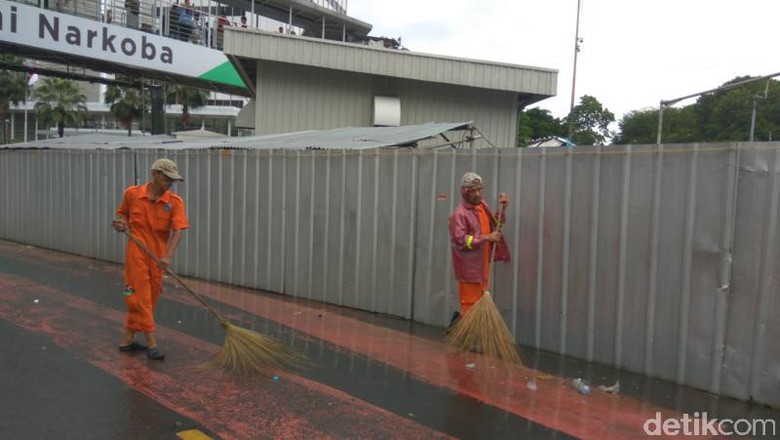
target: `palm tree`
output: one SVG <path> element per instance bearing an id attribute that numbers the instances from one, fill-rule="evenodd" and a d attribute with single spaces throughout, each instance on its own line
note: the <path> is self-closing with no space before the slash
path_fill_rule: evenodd
<path id="1" fill-rule="evenodd" d="M 86 116 L 87 109 L 85 104 L 87 99 L 85 95 L 81 94 L 77 83 L 71 80 L 59 78 L 45 78 L 39 87 L 35 90 L 34 94 L 38 101 L 35 106 L 40 120 L 47 124 L 56 123 L 59 137 L 63 137 L 66 124 L 78 125 Z"/>
<path id="2" fill-rule="evenodd" d="M 128 136 L 132 136 L 132 123 L 134 119 L 140 119 L 145 109 L 145 103 L 140 90 L 134 87 L 125 87 L 114 85 L 109 85 L 106 90 L 104 102 L 110 106 L 110 110 L 113 115 L 128 131 Z"/>
<path id="3" fill-rule="evenodd" d="M 17 72 L 5 70 L 0 70 L 0 124 L 2 124 L 2 144 L 8 143 L 10 138 L 8 130 L 9 124 L 4 123 L 10 119 L 10 108 L 11 104 L 15 105 L 26 100 L 27 86 L 26 75 L 22 72 Z M 22 61 L 20 58 L 4 54 L 0 56 L 0 61 L 4 64 L 22 65 Z"/>
<path id="4" fill-rule="evenodd" d="M 200 108 L 205 106 L 208 101 L 209 92 L 205 90 L 189 87 L 177 84 L 173 84 L 166 87 L 166 101 L 168 105 L 177 104 L 182 105 L 182 124 L 185 129 L 189 126 L 189 110 Z"/>

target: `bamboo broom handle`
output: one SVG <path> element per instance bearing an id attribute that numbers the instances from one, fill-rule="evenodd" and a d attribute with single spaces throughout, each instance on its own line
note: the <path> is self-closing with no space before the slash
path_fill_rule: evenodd
<path id="1" fill-rule="evenodd" d="M 171 276 L 186 290 L 200 302 L 212 313 L 218 318 L 223 325 L 228 321 L 224 318 L 209 304 L 198 294 L 187 286 L 185 282 L 171 269 L 165 265 L 164 271 Z M 157 263 L 161 265 L 161 260 L 155 255 L 137 238 L 127 230 L 124 230 L 123 233 L 129 238 L 150 257 Z"/>
<path id="2" fill-rule="evenodd" d="M 494 264 L 496 249 L 499 246 L 497 241 L 493 246 L 489 263 L 489 266 L 487 282 L 488 287 L 489 287 L 491 279 L 492 272 Z M 506 207 L 507 206 L 499 203 L 500 207 L 499 213 L 496 217 L 497 231 L 500 232 L 503 225 L 500 221 L 502 214 L 505 214 Z"/>

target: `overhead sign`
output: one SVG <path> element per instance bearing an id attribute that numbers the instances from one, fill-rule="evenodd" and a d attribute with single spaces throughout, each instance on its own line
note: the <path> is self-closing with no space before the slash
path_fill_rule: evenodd
<path id="1" fill-rule="evenodd" d="M 0 41 L 30 47 L 107 61 L 130 67 L 160 71 L 165 73 L 192 77 L 218 83 L 246 88 L 239 74 L 223 52 L 150 33 L 55 12 L 5 0 L 0 0 Z"/>

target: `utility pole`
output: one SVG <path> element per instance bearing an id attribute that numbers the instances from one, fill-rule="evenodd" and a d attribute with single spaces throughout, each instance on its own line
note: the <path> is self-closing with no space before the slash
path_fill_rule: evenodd
<path id="1" fill-rule="evenodd" d="M 581 7 L 581 0 L 577 0 L 577 10 L 576 17 L 575 38 L 573 64 L 572 85 L 571 94 L 568 137 L 570 142 L 573 134 L 573 122 L 571 116 L 573 110 L 575 99 L 577 64 L 578 53 L 580 50 L 580 43 L 584 42 L 579 36 L 580 11 Z"/>
<path id="2" fill-rule="evenodd" d="M 768 79 L 767 81 L 765 89 L 763 96 L 758 95 L 753 97 L 752 104 L 751 123 L 749 141 L 752 142 L 754 141 L 754 137 L 756 117 L 756 113 L 758 101 L 762 99 L 766 99 L 768 95 L 768 91 L 770 83 Z"/>

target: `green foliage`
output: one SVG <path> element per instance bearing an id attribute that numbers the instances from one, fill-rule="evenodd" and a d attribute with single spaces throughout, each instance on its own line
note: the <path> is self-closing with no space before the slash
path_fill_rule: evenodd
<path id="1" fill-rule="evenodd" d="M 55 122 L 59 137 L 63 137 L 65 124 L 76 126 L 84 120 L 87 114 L 86 101 L 86 96 L 81 94 L 77 83 L 71 80 L 59 78 L 45 78 L 39 87 L 35 90 L 34 95 L 38 101 L 35 106 L 40 121 L 48 126 Z"/>
<path id="2" fill-rule="evenodd" d="M 614 144 L 651 144 L 656 142 L 656 134 L 658 119 L 658 109 L 649 109 L 647 110 L 638 110 L 632 111 L 625 115 L 623 117 L 619 123 L 619 130 L 613 140 Z"/>
<path id="3" fill-rule="evenodd" d="M 572 135 L 570 140 L 579 145 L 603 145 L 612 135 L 607 127 L 615 120 L 613 113 L 603 107 L 595 97 L 585 95 L 580 99 L 580 103 L 573 108 L 571 113 L 563 120 L 553 117 L 548 110 L 536 108 L 520 112 L 518 123 L 518 146 L 528 145 L 532 140 L 554 136 L 568 138 L 570 126 Z"/>
<path id="4" fill-rule="evenodd" d="M 185 129 L 189 126 L 190 115 L 188 111 L 203 107 L 207 104 L 208 100 L 209 92 L 205 90 L 185 86 L 177 84 L 170 84 L 166 86 L 166 101 L 168 105 L 174 104 L 178 104 L 182 106 L 182 124 Z"/>
<path id="5" fill-rule="evenodd" d="M 0 143 L 4 144 L 9 142 L 9 134 L 10 124 L 3 123 L 7 120 L 10 120 L 10 106 L 26 101 L 27 87 L 26 73 L 7 70 L 0 70 L 0 122 L 2 125 L 2 139 Z M 22 66 L 22 59 L 10 55 L 2 54 L 0 57 L 0 62 L 7 64 Z"/>
<path id="6" fill-rule="evenodd" d="M 646 109 L 629 112 L 620 120 L 618 133 L 613 139 L 613 144 L 655 144 L 657 140 L 658 114 L 658 109 Z M 663 141 L 670 143 L 686 143 L 695 142 L 698 138 L 697 117 L 692 108 L 665 108 L 664 113 L 664 122 Z"/>
<path id="7" fill-rule="evenodd" d="M 755 140 L 770 140 L 772 132 L 777 133 L 780 126 L 780 82 L 773 80 L 752 82 L 735 88 L 700 97 L 693 106 L 699 119 L 700 137 L 702 141 L 744 141 L 749 139 L 753 104 L 756 100 L 756 119 Z M 725 85 L 750 79 L 750 77 L 739 77 L 724 84 Z"/>
<path id="8" fill-rule="evenodd" d="M 104 100 L 105 104 L 109 105 L 110 111 L 115 118 L 128 130 L 128 136 L 132 136 L 132 125 L 133 121 L 142 117 L 143 113 L 146 109 L 146 98 L 142 96 L 140 88 L 134 87 L 126 87 L 111 84 L 107 87 Z M 119 76 L 117 79 L 130 79 Z"/>
<path id="9" fill-rule="evenodd" d="M 549 110 L 535 108 L 519 112 L 518 131 L 518 146 L 522 147 L 528 145 L 532 140 L 553 136 L 562 136 L 564 131 L 562 127 L 561 120 L 552 116 Z"/>
<path id="10" fill-rule="evenodd" d="M 701 96 L 692 104 L 682 107 L 668 107 L 664 108 L 662 139 L 664 143 L 716 142 L 729 141 L 749 141 L 752 114 L 754 102 L 756 107 L 756 116 L 754 136 L 755 141 L 766 141 L 777 137 L 780 132 L 780 82 L 771 79 L 752 82 L 729 89 Z M 615 144 L 655 143 L 657 139 L 658 121 L 658 109 L 632 111 L 623 117 L 620 123 L 620 132 L 614 139 Z M 751 79 L 751 77 L 739 77 L 725 83 L 721 87 Z"/>
<path id="11" fill-rule="evenodd" d="M 671 143 L 688 143 L 697 142 L 700 135 L 698 128 L 698 116 L 694 108 L 684 107 L 682 108 L 668 108 L 664 110 L 664 127 L 663 136 L 664 142 Z M 655 143 L 657 139 L 657 117 L 656 119 L 656 127 L 654 130 L 655 136 L 651 143 Z M 658 112 L 654 111 L 656 117 Z"/>
<path id="12" fill-rule="evenodd" d="M 578 145 L 604 145 L 612 136 L 608 126 L 616 120 L 614 114 L 607 109 L 594 97 L 585 95 L 580 98 L 579 104 L 575 106 L 570 113 L 564 120 L 564 126 L 571 129 L 571 141 Z"/>

